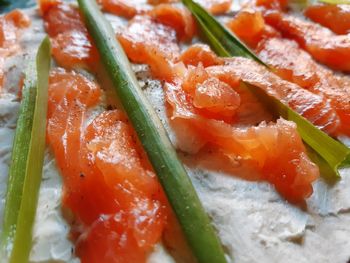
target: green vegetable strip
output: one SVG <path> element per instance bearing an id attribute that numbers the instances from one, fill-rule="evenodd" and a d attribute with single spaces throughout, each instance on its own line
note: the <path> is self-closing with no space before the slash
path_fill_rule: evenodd
<path id="1" fill-rule="evenodd" d="M 51 58 L 50 49 L 50 40 L 46 37 L 41 44 L 38 51 L 36 59 L 37 77 L 37 92 L 35 104 L 35 108 L 31 133 L 31 137 L 27 162 L 26 173 L 24 182 L 22 200 L 18 216 L 17 225 L 12 252 L 9 263 L 28 262 L 30 252 L 32 243 L 32 230 L 35 218 L 39 192 L 41 182 L 45 148 L 47 106 L 48 102 L 48 87 Z"/>
<path id="2" fill-rule="evenodd" d="M 338 5 L 345 4 L 350 5 L 350 1 L 348 0 L 319 0 L 319 2 L 323 2 L 324 3 Z"/>
<path id="3" fill-rule="evenodd" d="M 101 56 L 101 59 L 113 83 L 118 96 L 122 103 L 128 116 L 132 123 L 162 185 L 170 203 L 178 219 L 183 231 L 192 250 L 199 263 L 217 263 L 226 262 L 223 250 L 207 215 L 204 210 L 188 176 L 184 168 L 179 160 L 163 127 L 154 110 L 145 97 L 130 66 L 129 62 L 110 25 L 105 19 L 94 0 L 78 0 L 80 8 L 85 19 L 88 28 L 95 42 Z"/>
<path id="4" fill-rule="evenodd" d="M 32 130 L 33 116 L 35 106 L 36 90 L 36 82 L 35 69 L 34 65 L 31 65 L 27 68 L 25 81 L 22 92 L 22 97 L 23 97 L 19 111 L 19 115 L 13 145 L 11 165 L 10 165 L 6 199 L 1 237 L 1 252 L 7 255 L 8 253 L 8 246 L 12 243 L 15 232 L 15 228 L 17 221 L 18 214 L 22 198 L 22 192 L 25 174 L 27 160 L 29 149 L 29 143 L 31 136 L 30 130 Z"/>
<path id="5" fill-rule="evenodd" d="M 28 262 L 29 253 L 31 248 L 32 236 L 32 228 L 35 217 L 38 195 L 41 179 L 45 145 L 47 101 L 48 75 L 50 65 L 50 44 L 47 37 L 40 46 L 37 57 L 36 65 L 31 65 L 27 71 L 23 92 L 23 97 L 20 109 L 12 155 L 12 161 L 10 169 L 8 188 L 6 200 L 3 230 L 1 238 L 2 259 L 7 258 L 11 253 L 10 262 L 14 263 L 23 262 Z M 39 71 L 36 76 L 35 68 Z"/>
<path id="6" fill-rule="evenodd" d="M 269 109 L 288 120 L 294 121 L 297 125 L 298 131 L 303 139 L 315 152 L 309 156 L 318 164 L 322 175 L 329 179 L 340 178 L 338 167 L 350 166 L 350 149 L 332 138 L 317 128 L 307 120 L 289 107 L 281 102 L 258 87 L 245 83 L 245 86 L 267 105 Z M 202 32 L 216 53 L 221 56 L 240 56 L 252 58 L 262 64 L 266 65 L 251 51 L 247 48 L 232 34 L 213 17 L 198 4 L 190 0 L 181 0 L 196 18 L 202 30 Z"/>

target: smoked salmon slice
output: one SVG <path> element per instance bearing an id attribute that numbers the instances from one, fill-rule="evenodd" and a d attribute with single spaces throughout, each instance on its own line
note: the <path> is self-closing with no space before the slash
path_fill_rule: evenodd
<path id="1" fill-rule="evenodd" d="M 102 179 L 112 192 L 114 198 L 108 203 L 117 203 L 114 213 L 105 215 L 100 215 L 89 228 L 86 236 L 81 236 L 77 243 L 77 253 L 84 262 L 145 262 L 154 245 L 160 241 L 165 221 L 165 203 L 159 200 L 164 200 L 161 188 L 147 160 L 146 156 L 139 145 L 135 134 L 123 113 L 116 111 L 109 111 L 101 114 L 87 127 L 86 138 L 89 142 L 87 146 L 97 168 L 102 174 Z M 94 192 L 93 188 L 89 188 L 89 193 Z"/>
<path id="2" fill-rule="evenodd" d="M 265 8 L 269 9 L 282 10 L 286 10 L 288 7 L 288 0 L 256 0 L 255 2 L 256 6 L 264 7 Z"/>
<path id="3" fill-rule="evenodd" d="M 196 67 L 190 65 L 187 69 L 187 71 L 184 75 L 181 84 L 183 90 L 195 97 L 197 91 L 204 82 L 210 79 L 222 86 L 228 85 L 234 92 L 228 92 L 225 94 L 221 94 L 228 98 L 231 97 L 232 99 L 230 104 L 235 107 L 230 107 L 229 114 L 225 114 L 227 108 L 223 105 L 227 104 L 224 101 L 220 102 L 221 98 L 217 96 L 213 97 L 210 92 L 206 95 L 219 102 L 214 102 L 225 107 L 220 108 L 222 111 L 215 114 L 205 109 L 196 107 L 196 111 L 207 117 L 224 121 L 231 124 L 238 122 L 243 125 L 255 125 L 264 120 L 271 120 L 271 116 L 262 104 L 258 101 L 256 97 L 247 90 L 243 88 L 239 85 L 239 77 L 233 74 L 210 74 L 208 70 L 210 67 L 205 68 L 201 61 Z M 216 55 L 210 50 L 208 46 L 195 44 L 183 52 L 190 61 L 194 61 L 195 58 L 199 58 L 199 62 L 202 58 L 198 54 L 206 53 L 205 59 L 209 53 L 210 55 L 210 61 L 213 62 L 215 61 L 219 63 L 213 63 L 213 66 L 223 65 L 224 61 L 223 59 L 217 57 L 215 58 Z M 222 85 L 223 82 L 227 85 Z"/>
<path id="4" fill-rule="evenodd" d="M 186 9 L 174 6 L 163 4 L 156 7 L 144 15 L 138 15 L 131 19 L 126 29 L 118 33 L 118 38 L 129 58 L 132 62 L 149 64 L 153 72 L 158 78 L 169 80 L 183 73 L 184 64 L 176 62 L 180 55 L 180 49 L 178 45 L 178 41 L 183 40 L 190 40 L 193 36 L 195 32 L 195 23 L 190 13 Z M 77 8 L 71 5 L 55 1 L 54 2 L 42 1 L 41 4 L 42 15 L 45 22 L 45 27 L 52 41 L 52 52 L 55 59 L 59 65 L 69 69 L 74 68 L 85 68 L 94 72 L 98 71 L 99 59 L 98 53 L 84 24 L 81 16 Z"/>
<path id="5" fill-rule="evenodd" d="M 86 28 L 81 15 L 77 7 L 66 3 L 62 3 L 59 1 L 50 1 L 44 0 L 40 2 L 41 6 L 41 11 L 46 31 L 49 35 L 52 43 L 52 54 L 58 64 L 63 67 L 68 69 L 79 68 L 83 68 L 91 70 L 95 70 L 95 68 L 98 64 L 99 58 L 98 53 L 92 42 L 91 38 Z"/>
<path id="6" fill-rule="evenodd" d="M 334 69 L 343 71 L 350 72 L 350 38 L 346 35 L 337 35 L 328 29 L 321 26 L 320 25 L 297 16 L 289 14 L 285 14 L 277 11 L 267 11 L 265 14 L 265 21 L 272 26 L 279 30 L 283 35 L 285 37 L 293 39 L 304 49 L 311 54 L 311 56 L 320 62 Z"/>
<path id="7" fill-rule="evenodd" d="M 171 80 L 177 75 L 177 69 L 174 65 L 174 61 L 177 60 L 180 54 L 180 49 L 177 43 L 177 38 L 176 31 L 170 27 L 156 22 L 149 16 L 135 16 L 129 23 L 127 28 L 122 32 L 118 33 L 118 38 L 128 57 L 132 62 L 141 63 L 145 63 L 149 65 L 153 75 L 160 79 Z"/>
<path id="8" fill-rule="evenodd" d="M 280 36 L 277 30 L 274 29 L 270 26 L 265 23 L 262 13 L 258 10 L 250 8 L 245 8 L 240 10 L 237 15 L 226 23 L 227 27 L 234 33 L 244 42 L 249 46 L 254 49 L 263 39 Z"/>
<path id="9" fill-rule="evenodd" d="M 144 0 L 98 0 L 97 2 L 102 6 L 102 10 L 116 15 L 118 16 L 122 16 L 127 18 L 131 18 L 138 14 L 142 14 L 151 9 L 151 6 L 148 6 Z"/>
<path id="10" fill-rule="evenodd" d="M 240 84 L 238 78 L 232 78 L 230 82 L 226 83 L 213 76 L 210 75 L 200 63 L 198 67 L 189 67 L 182 84 L 183 89 L 191 96 L 193 105 L 197 112 L 204 116 L 215 119 L 223 120 L 229 123 L 233 122 L 237 109 L 240 105 L 240 95 L 231 87 L 236 87 Z"/>
<path id="11" fill-rule="evenodd" d="M 197 0 L 195 1 L 204 7 L 204 8 L 214 15 L 218 15 L 223 14 L 229 11 L 230 11 L 231 6 L 233 1 L 231 0 Z"/>
<path id="12" fill-rule="evenodd" d="M 172 110 L 172 120 L 180 120 L 177 125 L 184 124 L 192 128 L 191 132 L 196 132 L 197 136 L 201 138 L 203 146 L 211 146 L 211 151 L 222 153 L 229 158 L 236 160 L 236 165 L 241 166 L 247 165 L 260 173 L 260 176 L 249 179 L 253 180 L 266 180 L 273 184 L 280 193 L 287 199 L 292 202 L 299 202 L 306 198 L 312 194 L 312 182 L 318 178 L 318 168 L 308 159 L 301 139 L 296 130 L 295 124 L 281 119 L 275 124 L 271 123 L 270 124 L 262 123 L 258 126 L 246 128 L 238 128 L 222 121 L 208 118 L 198 113 L 194 106 L 190 96 L 182 89 L 173 85 L 167 85 L 166 90 L 166 99 L 171 106 Z M 186 135 L 182 132 L 182 136 L 191 136 L 186 128 Z"/>
<path id="13" fill-rule="evenodd" d="M 299 86 L 295 84 L 282 79 L 270 71 L 265 67 L 250 59 L 239 57 L 225 59 L 225 65 L 208 67 L 207 70 L 209 74 L 220 77 L 220 76 L 229 74 L 236 76 L 243 81 L 261 88 L 271 95 L 281 100 L 322 130 L 330 134 L 334 134 L 339 125 L 339 118 L 337 114 L 326 98 L 320 95 L 314 94 L 307 90 L 303 89 Z"/>
<path id="14" fill-rule="evenodd" d="M 128 57 L 132 62 L 141 63 L 145 63 L 149 65 L 154 76 L 160 79 L 170 81 L 179 76 L 183 75 L 184 67 L 183 63 L 178 63 L 180 52 L 179 41 L 190 41 L 195 33 L 195 22 L 189 11 L 182 7 L 178 7 L 168 4 L 160 4 L 146 14 L 148 15 L 137 16 L 130 20 L 126 29 L 118 33 L 118 38 Z"/>
<path id="15" fill-rule="evenodd" d="M 5 71 L 4 73 L 4 69 L 3 69 L 6 58 L 15 54 L 20 50 L 19 37 L 22 29 L 28 28 L 31 23 L 29 17 L 22 12 L 18 10 L 13 11 L 8 13 L 0 17 L 0 91 L 3 85 Z"/>
<path id="16" fill-rule="evenodd" d="M 30 18 L 22 12 L 18 10 L 15 10 L 0 17 L 0 49 L 5 49 L 6 48 L 8 53 L 15 51 L 18 46 L 15 44 L 18 44 L 19 30 L 30 26 Z M 5 50 L 0 50 L 3 52 L 5 52 Z"/>
<path id="17" fill-rule="evenodd" d="M 223 64 L 223 60 L 218 57 L 210 48 L 208 45 L 202 44 L 196 44 L 192 45 L 184 51 L 182 53 L 179 59 L 181 61 L 187 66 L 191 65 L 194 66 L 198 66 L 200 62 L 204 67 L 215 65 Z"/>
<path id="18" fill-rule="evenodd" d="M 116 110 L 103 112 L 87 124 L 88 112 L 101 101 L 101 90 L 97 84 L 76 73 L 57 70 L 51 73 L 49 89 L 50 93 L 47 131 L 49 144 L 53 151 L 62 175 L 64 188 L 63 205 L 74 217 L 74 223 L 72 229 L 76 244 L 76 253 L 83 263 L 98 262 L 145 262 L 148 254 L 161 237 L 166 218 L 165 197 L 135 133 L 123 112 Z"/>
<path id="19" fill-rule="evenodd" d="M 203 7 L 211 13 L 215 15 L 223 14 L 229 11 L 231 7 L 233 1 L 231 0 L 196 0 L 196 2 L 203 6 Z M 173 3 L 180 2 L 180 0 L 148 0 L 149 3 L 155 5 L 169 3 Z"/>
<path id="20" fill-rule="evenodd" d="M 282 78 L 314 93 L 329 99 L 331 105 L 336 112 L 340 119 L 340 126 L 333 131 L 336 133 L 349 133 L 348 122 L 349 124 L 350 105 L 348 102 L 350 98 L 348 85 L 344 82 L 343 77 L 338 76 L 332 71 L 316 63 L 308 53 L 299 47 L 295 41 L 288 39 L 282 39 L 279 34 L 274 35 L 266 33 L 267 29 L 264 20 L 261 21 L 262 15 L 260 11 L 251 9 L 242 11 L 231 21 L 239 20 L 243 20 L 246 26 L 244 31 L 253 33 L 250 35 L 243 35 L 244 42 L 253 43 L 251 46 L 255 46 L 255 50 L 259 57 L 275 70 L 273 72 Z M 243 30 L 238 27 L 230 27 L 237 35 L 241 36 Z M 261 26 L 258 30 L 254 30 L 257 20 Z"/>
<path id="21" fill-rule="evenodd" d="M 260 58 L 274 68 L 276 73 L 282 78 L 295 83 L 304 88 L 309 90 L 314 93 L 324 96 L 329 100 L 331 105 L 335 110 L 340 119 L 340 125 L 337 132 L 342 133 L 349 134 L 350 112 L 350 86 L 342 80 L 342 78 L 337 76 L 330 70 L 321 66 L 314 61 L 308 53 L 298 47 L 297 43 L 288 39 L 272 38 L 261 43 L 258 48 L 257 51 Z"/>
<path id="22" fill-rule="evenodd" d="M 315 22 L 320 24 L 330 29 L 334 32 L 338 34 L 346 34 L 350 33 L 350 5 L 344 5 L 322 4 L 308 6 L 304 12 L 305 16 L 309 18 Z"/>
<path id="23" fill-rule="evenodd" d="M 191 40 L 195 33 L 195 22 L 191 14 L 188 10 L 183 7 L 178 7 L 168 4 L 161 4 L 156 6 L 148 13 L 155 21 L 164 24 L 176 30 L 178 40 L 184 41 Z"/>

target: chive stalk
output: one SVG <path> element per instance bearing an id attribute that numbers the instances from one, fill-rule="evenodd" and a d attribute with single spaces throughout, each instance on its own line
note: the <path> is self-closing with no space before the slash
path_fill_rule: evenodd
<path id="1" fill-rule="evenodd" d="M 266 104 L 273 114 L 280 116 L 297 124 L 297 129 L 303 140 L 309 146 L 310 158 L 319 166 L 322 176 L 329 180 L 339 179 L 340 175 L 338 169 L 341 167 L 350 166 L 350 149 L 338 141 L 335 140 L 319 129 L 302 116 L 280 101 L 276 98 L 268 94 L 262 89 L 247 83 L 242 83 L 246 88 L 254 94 L 265 104 Z M 181 0 L 195 17 L 199 25 L 204 36 L 216 53 L 220 56 L 226 57 L 235 56 L 241 56 L 252 59 L 269 68 L 266 64 L 262 61 L 233 34 L 230 32 L 203 8 L 198 4 L 191 0 Z"/>
<path id="2" fill-rule="evenodd" d="M 343 4 L 344 5 L 350 5 L 350 0 L 317 0 L 320 2 L 328 4 L 339 5 Z"/>
<path id="3" fill-rule="evenodd" d="M 163 126 L 155 112 L 143 93 L 131 68 L 128 60 L 110 25 L 105 19 L 98 6 L 94 0 L 78 0 L 80 9 L 84 17 L 88 29 L 94 40 L 100 54 L 103 63 L 127 114 L 134 127 L 174 211 L 181 226 L 185 236 L 193 252 L 199 263 L 222 263 L 226 262 L 223 249 L 207 215 L 203 208 L 192 184 L 169 139 Z"/>
<path id="4" fill-rule="evenodd" d="M 28 262 L 32 241 L 32 230 L 35 218 L 38 196 L 42 175 L 42 170 L 45 146 L 47 101 L 48 93 L 48 80 L 50 65 L 50 43 L 48 38 L 45 38 L 39 48 L 36 58 L 36 64 L 32 63 L 26 72 L 25 81 L 23 89 L 23 97 L 19 113 L 16 132 L 14 140 L 10 170 L 4 217 L 3 230 L 1 234 L 1 250 L 2 258 L 9 258 L 9 263 Z"/>
<path id="5" fill-rule="evenodd" d="M 20 206 L 22 198 L 22 193 L 29 149 L 29 143 L 31 136 L 30 130 L 32 130 L 33 117 L 35 105 L 36 90 L 35 87 L 36 83 L 35 68 L 32 63 L 27 67 L 24 85 L 22 91 L 22 99 L 19 112 L 13 145 L 11 163 L 9 171 L 9 177 L 7 186 L 7 190 L 1 237 L 1 252 L 7 254 L 9 249 L 12 244 Z"/>

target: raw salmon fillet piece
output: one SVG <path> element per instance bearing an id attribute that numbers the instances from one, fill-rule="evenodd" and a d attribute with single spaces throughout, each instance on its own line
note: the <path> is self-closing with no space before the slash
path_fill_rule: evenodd
<path id="1" fill-rule="evenodd" d="M 266 22 L 280 31 L 284 37 L 293 39 L 314 58 L 318 61 L 334 69 L 349 72 L 350 70 L 350 38 L 346 35 L 338 35 L 327 29 L 315 23 L 290 14 L 286 14 L 275 11 L 268 11 L 265 15 L 265 20 Z"/>
<path id="2" fill-rule="evenodd" d="M 348 127 L 350 112 L 350 100 L 349 85 L 344 81 L 344 77 L 337 75 L 331 70 L 319 65 L 307 52 L 300 48 L 295 41 L 288 39 L 282 39 L 279 34 L 267 34 L 266 31 L 269 31 L 269 26 L 265 24 L 261 12 L 253 9 L 241 10 L 230 22 L 233 26 L 235 21 L 244 21 L 245 29 L 243 30 L 238 27 L 231 27 L 231 29 L 247 43 L 254 47 L 255 51 L 262 60 L 274 69 L 274 72 L 283 79 L 294 83 L 301 87 L 310 91 L 315 94 L 321 95 L 330 100 L 330 103 L 336 112 L 340 119 L 340 124 L 335 132 L 349 134 L 349 127 Z M 252 34 L 246 34 L 243 32 L 249 32 Z"/>
<path id="3" fill-rule="evenodd" d="M 196 0 L 196 2 L 203 6 L 203 7 L 211 13 L 215 15 L 223 14 L 229 11 L 231 7 L 233 1 L 231 0 Z"/>
<path id="4" fill-rule="evenodd" d="M 203 6 L 203 7 L 211 13 L 215 15 L 223 14 L 229 11 L 231 7 L 233 1 L 231 0 L 196 0 L 196 2 Z M 148 0 L 149 3 L 155 5 L 167 3 L 173 3 L 180 2 L 180 0 Z"/>
<path id="5" fill-rule="evenodd" d="M 97 84 L 76 73 L 57 70 L 51 73 L 49 91 L 48 125 L 47 130 L 49 143 L 54 153 L 57 163 L 62 175 L 64 188 L 63 205 L 74 217 L 72 231 L 76 244 L 76 253 L 83 263 L 98 262 L 145 262 L 148 254 L 161 237 L 166 218 L 165 197 L 153 171 L 137 139 L 136 135 L 123 112 L 118 110 L 101 112 L 91 123 L 86 123 L 89 110 L 100 102 L 101 90 Z"/>
<path id="6" fill-rule="evenodd" d="M 4 15 L 0 16 L 0 92 L 2 87 L 4 79 L 4 69 L 3 69 L 6 58 L 15 54 L 20 50 L 19 38 L 22 30 L 28 27 L 31 22 L 29 17 L 22 12 L 18 10 L 14 10 Z"/>
<path id="7" fill-rule="evenodd" d="M 172 28 L 176 31 L 178 40 L 184 41 L 191 40 L 194 35 L 196 30 L 195 23 L 194 19 L 189 11 L 184 7 L 178 7 L 168 4 L 161 4 L 156 6 L 150 11 L 148 13 L 155 21 L 163 24 L 168 26 Z"/>
<path id="8" fill-rule="evenodd" d="M 41 1 L 41 11 L 46 31 L 50 37 L 52 44 L 52 54 L 58 64 L 63 67 L 68 69 L 83 68 L 91 70 L 95 70 L 95 68 L 98 64 L 99 58 L 98 53 L 86 28 L 79 10 L 75 6 L 57 1 Z"/>
<path id="9" fill-rule="evenodd" d="M 350 130 L 349 126 L 350 120 L 350 86 L 344 82 L 343 78 L 336 75 L 330 70 L 321 66 L 314 61 L 308 53 L 298 47 L 297 43 L 288 39 L 272 38 L 261 43 L 258 48 L 257 51 L 260 58 L 274 68 L 276 73 L 282 78 L 295 83 L 304 88 L 309 90 L 314 93 L 321 95 L 329 99 L 331 106 L 333 107 L 340 119 L 340 125 L 336 132 L 341 133 L 350 134 Z"/>
<path id="10" fill-rule="evenodd" d="M 128 57 L 132 62 L 141 63 L 145 63 L 149 65 L 153 75 L 160 79 L 171 80 L 177 75 L 177 69 L 174 65 L 174 61 L 177 60 L 180 54 L 180 50 L 177 42 L 176 31 L 170 27 L 156 22 L 149 16 L 137 16 L 129 22 L 127 29 L 118 34 L 118 38 Z"/>
<path id="11" fill-rule="evenodd" d="M 15 52 L 18 44 L 18 38 L 20 33 L 20 29 L 23 29 L 29 27 L 31 22 L 28 16 L 22 12 L 18 10 L 14 10 L 4 15 L 0 16 L 0 41 L 1 55 L 3 55 L 6 50 L 1 50 L 6 48 L 7 53 Z"/>
<path id="12" fill-rule="evenodd" d="M 170 114 L 171 122 L 180 142 L 180 149 L 195 155 L 209 146 L 211 155 L 215 156 L 215 160 L 225 165 L 219 169 L 233 170 L 236 165 L 247 167 L 258 173 L 246 173 L 245 178 L 251 180 L 268 180 L 287 199 L 292 202 L 300 202 L 312 194 L 312 182 L 318 178 L 319 174 L 317 166 L 310 161 L 294 123 L 281 119 L 274 123 L 261 122 L 257 127 L 248 122 L 244 125 L 242 120 L 250 115 L 243 115 L 249 111 L 243 107 L 248 105 L 250 110 L 255 108 L 255 116 L 264 109 L 252 94 L 241 88 L 240 80 L 260 83 L 264 89 L 272 93 L 282 95 L 291 102 L 297 101 L 297 97 L 309 95 L 310 101 L 318 97 L 312 93 L 298 94 L 302 89 L 289 82 L 285 82 L 277 76 L 262 69 L 253 61 L 243 58 L 219 59 L 220 63 L 205 68 L 200 61 L 197 66 L 189 65 L 181 82 L 165 83 L 165 89 L 166 99 L 170 106 Z M 188 48 L 195 51 L 186 53 L 186 60 L 193 62 L 202 47 L 204 54 L 210 53 L 205 46 L 196 46 Z M 307 114 L 311 114 L 313 105 L 307 105 L 304 101 L 296 106 Z M 294 88 L 294 96 L 288 97 Z M 223 159 L 229 159 L 223 163 Z"/>
<path id="13" fill-rule="evenodd" d="M 208 67 L 207 71 L 212 75 L 220 77 L 228 74 L 236 76 L 243 81 L 252 85 L 259 87 L 269 94 L 279 99 L 284 103 L 288 104 L 290 107 L 303 116 L 319 128 L 327 133 L 332 134 L 336 131 L 339 125 L 339 118 L 337 114 L 326 98 L 306 90 L 295 84 L 282 79 L 270 71 L 265 67 L 250 59 L 239 57 L 225 59 L 226 64 L 222 66 L 216 66 Z"/>
<path id="14" fill-rule="evenodd" d="M 330 29 L 334 32 L 338 34 L 346 34 L 350 33 L 350 5 L 344 5 L 322 4 L 308 6 L 304 12 L 305 16 L 318 23 Z"/>
<path id="15" fill-rule="evenodd" d="M 210 48 L 208 45 L 202 44 L 194 44 L 181 53 L 180 60 L 181 61 L 187 66 L 192 65 L 192 66 L 196 66 L 200 63 L 205 67 L 216 65 L 223 64 L 223 60 L 216 55 Z"/>
<path id="16" fill-rule="evenodd" d="M 122 16 L 127 18 L 131 18 L 138 14 L 142 14 L 146 12 L 151 9 L 151 6 L 148 6 L 144 0 L 97 0 L 98 3 L 102 6 L 102 10 L 116 15 L 118 16 Z"/>
<path id="17" fill-rule="evenodd" d="M 236 110 L 240 107 L 240 95 L 231 87 L 236 87 L 240 84 L 238 78 L 232 78 L 230 82 L 227 83 L 213 76 L 210 76 L 203 66 L 200 63 L 197 67 L 190 66 L 183 80 L 182 87 L 192 98 L 192 103 L 197 112 L 207 117 L 227 121 L 225 122 L 232 123 L 235 119 Z"/>
<path id="18" fill-rule="evenodd" d="M 288 0 L 256 0 L 255 3 L 255 5 L 260 7 L 277 10 L 286 10 L 288 7 Z"/>
<path id="19" fill-rule="evenodd" d="M 310 161 L 307 156 L 301 138 L 297 132 L 295 124 L 281 119 L 274 124 L 270 124 L 262 123 L 258 126 L 246 128 L 239 128 L 222 121 L 210 118 L 197 111 L 193 103 L 193 98 L 181 88 L 168 84 L 166 88 L 166 99 L 172 109 L 172 113 L 171 117 L 176 125 L 182 125 L 187 129 L 179 129 L 182 138 L 196 135 L 200 140 L 195 146 L 197 151 L 206 146 L 211 146 L 211 150 L 217 153 L 221 153 L 228 158 L 236 160 L 236 165 L 245 165 L 259 172 L 260 176 L 246 179 L 255 180 L 266 180 L 273 184 L 279 193 L 292 202 L 299 202 L 308 197 L 312 194 L 312 182 L 317 179 L 319 174 L 317 166 Z M 226 163 L 227 166 L 232 165 L 231 161 Z"/>
<path id="20" fill-rule="evenodd" d="M 255 49 L 259 42 L 263 40 L 263 39 L 280 36 L 280 34 L 274 29 L 265 23 L 262 13 L 260 11 L 250 8 L 245 8 L 240 10 L 237 15 L 227 22 L 227 26 L 232 32 L 238 36 L 240 40 L 241 40 L 251 48 Z"/>
<path id="21" fill-rule="evenodd" d="M 181 53 L 180 60 L 187 66 L 187 70 L 183 77 L 182 87 L 185 91 L 193 93 L 194 89 L 198 83 L 202 83 L 210 77 L 210 74 L 203 68 L 222 65 L 225 63 L 224 59 L 219 57 L 212 51 L 208 45 L 202 44 L 193 44 Z M 222 82 L 232 87 L 235 87 L 235 92 L 239 93 L 239 98 L 245 103 L 240 103 L 234 111 L 234 117 L 231 113 L 232 118 L 226 118 L 222 115 L 218 116 L 211 114 L 211 117 L 221 119 L 231 123 L 236 121 L 244 125 L 254 125 L 259 123 L 264 120 L 271 120 L 271 116 L 267 111 L 263 105 L 259 102 L 255 96 L 245 89 L 239 86 L 239 79 L 237 76 L 229 74 L 217 74 L 216 78 Z"/>

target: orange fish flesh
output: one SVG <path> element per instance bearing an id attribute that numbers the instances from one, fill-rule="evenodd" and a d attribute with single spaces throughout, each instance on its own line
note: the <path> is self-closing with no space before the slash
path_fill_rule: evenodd
<path id="1" fill-rule="evenodd" d="M 118 16 L 122 16 L 127 18 L 131 18 L 138 14 L 142 14 L 146 12 L 152 8 L 146 4 L 146 1 L 142 0 L 98 0 L 97 2 L 102 6 L 102 10 L 116 15 Z"/>
<path id="2" fill-rule="evenodd" d="M 52 54 L 58 64 L 63 67 L 68 69 L 77 68 L 82 68 L 94 70 L 99 60 L 98 52 L 92 43 L 91 38 L 85 26 L 81 15 L 79 11 L 75 6 L 57 1 L 45 1 L 41 1 L 41 11 L 46 31 L 49 35 L 52 43 Z"/>
<path id="3" fill-rule="evenodd" d="M 287 199 L 292 202 L 299 202 L 312 194 L 312 187 L 311 183 L 318 178 L 318 168 L 308 159 L 301 139 L 296 130 L 295 124 L 284 120 L 278 120 L 276 124 L 271 123 L 269 124 L 261 123 L 259 126 L 247 128 L 239 128 L 222 121 L 205 117 L 196 111 L 190 96 L 185 91 L 178 87 L 172 85 L 168 85 L 166 91 L 166 99 L 173 109 L 171 117 L 175 120 L 180 119 L 177 125 L 184 123 L 191 127 L 203 141 L 203 147 L 208 144 L 216 151 L 236 160 L 241 165 L 245 164 L 259 172 L 260 176 L 249 179 L 256 180 L 266 180 L 273 184 L 280 193 Z"/>
<path id="4" fill-rule="evenodd" d="M 145 63 L 149 65 L 154 76 L 161 79 L 170 80 L 174 78 L 177 74 L 177 69 L 174 65 L 174 61 L 177 60 L 180 54 L 180 50 L 177 41 L 176 31 L 170 27 L 156 22 L 149 16 L 135 16 L 129 23 L 127 29 L 118 34 L 118 38 L 127 55 L 132 62 L 139 63 Z"/>
<path id="5" fill-rule="evenodd" d="M 50 95 L 48 117 L 48 141 L 53 151 L 62 175 L 64 188 L 63 205 L 71 211 L 75 219 L 75 224 L 71 227 L 76 240 L 76 252 L 83 263 L 98 262 L 145 262 L 148 254 L 152 249 L 153 245 L 160 240 L 166 218 L 165 199 L 162 190 L 133 130 L 124 114 L 118 110 L 103 112 L 86 126 L 86 120 L 89 110 L 100 102 L 101 90 L 97 84 L 76 73 L 57 70 L 51 73 L 49 91 Z"/>
<path id="6" fill-rule="evenodd" d="M 350 38 L 346 35 L 338 35 L 327 29 L 315 23 L 290 14 L 286 14 L 276 11 L 266 12 L 265 17 L 266 22 L 280 31 L 283 35 L 285 37 L 293 39 L 313 57 L 318 61 L 334 69 L 343 71 L 350 72 Z"/>
<path id="7" fill-rule="evenodd" d="M 31 22 L 29 17 L 22 12 L 18 10 L 14 10 L 0 17 L 0 90 L 2 88 L 5 76 L 4 67 L 5 60 L 6 58 L 15 54 L 20 50 L 19 37 L 22 29 L 29 27 Z"/>
<path id="8" fill-rule="evenodd" d="M 338 34 L 346 34 L 350 33 L 350 6 L 348 5 L 321 4 L 308 6 L 304 12 L 305 16 L 309 18 L 315 22 L 320 24 L 330 29 L 334 32 Z"/>

